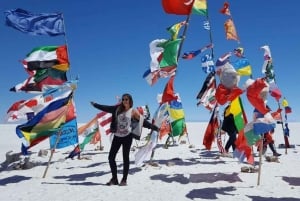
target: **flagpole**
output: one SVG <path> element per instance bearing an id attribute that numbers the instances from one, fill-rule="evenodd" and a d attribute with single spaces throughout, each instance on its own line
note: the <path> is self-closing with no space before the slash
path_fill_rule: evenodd
<path id="1" fill-rule="evenodd" d="M 53 148 L 51 151 L 51 154 L 48 161 L 47 166 L 45 169 L 44 173 L 42 178 L 45 178 L 50 165 L 50 163 L 54 154 L 54 152 L 60 139 L 61 133 L 62 133 L 61 128 L 57 133 L 57 138 Z"/>
<path id="2" fill-rule="evenodd" d="M 260 146 L 259 153 L 259 166 L 258 173 L 257 186 L 261 185 L 260 184 L 261 172 L 262 163 L 262 159 L 263 145 L 264 135 L 262 135 L 262 137 L 260 141 L 260 145 L 258 146 Z"/>
<path id="3" fill-rule="evenodd" d="M 211 29 L 209 16 L 208 11 L 208 2 L 206 2 L 207 6 L 207 11 L 206 20 L 208 21 L 209 25 L 209 35 L 210 43 L 213 44 L 212 34 L 212 30 Z M 212 45 L 211 52 L 212 59 L 214 59 L 214 49 Z"/>

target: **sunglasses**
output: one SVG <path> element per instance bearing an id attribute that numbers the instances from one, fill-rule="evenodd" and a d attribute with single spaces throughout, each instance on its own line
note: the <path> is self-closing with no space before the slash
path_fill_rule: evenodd
<path id="1" fill-rule="evenodd" d="M 128 101 L 130 99 L 126 98 L 123 98 L 122 101 Z"/>

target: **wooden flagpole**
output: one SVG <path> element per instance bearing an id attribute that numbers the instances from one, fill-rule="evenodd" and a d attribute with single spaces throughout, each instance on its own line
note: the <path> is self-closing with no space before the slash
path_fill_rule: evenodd
<path id="1" fill-rule="evenodd" d="M 263 144 L 264 139 L 264 135 L 262 135 L 262 137 L 260 141 L 259 157 L 259 166 L 258 173 L 257 186 L 261 185 L 260 184 L 261 173 L 262 161 Z"/>
<path id="2" fill-rule="evenodd" d="M 57 138 L 53 149 L 51 149 L 51 154 L 48 161 L 47 166 L 45 169 L 44 173 L 42 178 L 45 178 L 50 165 L 50 163 L 54 154 L 54 152 L 60 139 L 61 133 L 62 133 L 61 129 L 60 129 L 57 134 Z"/>

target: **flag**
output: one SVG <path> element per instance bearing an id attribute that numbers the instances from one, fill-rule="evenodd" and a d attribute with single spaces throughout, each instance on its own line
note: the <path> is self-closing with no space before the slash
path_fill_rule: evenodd
<path id="1" fill-rule="evenodd" d="M 28 100 L 21 100 L 14 103 L 8 110 L 5 119 L 6 122 L 12 122 L 27 121 L 31 119 L 37 113 L 45 107 L 46 103 L 48 103 L 53 100 L 53 96 L 51 95 L 38 95 Z"/>
<path id="2" fill-rule="evenodd" d="M 228 111 L 229 115 L 230 113 L 233 114 L 234 120 L 235 125 L 239 133 L 244 128 L 247 122 L 246 114 L 245 114 L 242 103 L 241 99 L 239 96 L 234 99 L 234 100 L 231 101 L 229 110 Z M 226 117 L 228 114 L 225 114 Z"/>
<path id="3" fill-rule="evenodd" d="M 175 95 L 174 88 L 174 82 L 175 76 L 172 76 L 167 83 L 164 90 L 162 97 L 161 103 L 169 102 L 173 100 L 177 100 L 178 97 Z"/>
<path id="4" fill-rule="evenodd" d="M 277 86 L 275 82 L 271 82 L 270 84 L 269 82 L 269 91 L 270 95 L 276 99 L 277 101 L 278 103 L 279 101 L 282 96 L 282 94 L 280 90 Z"/>
<path id="5" fill-rule="evenodd" d="M 288 102 L 285 97 L 282 101 L 282 106 L 283 106 L 285 110 L 285 114 L 291 113 L 292 111 L 291 107 L 290 107 Z"/>
<path id="6" fill-rule="evenodd" d="M 235 142 L 236 146 L 236 148 L 233 153 L 234 157 L 239 159 L 240 162 L 243 162 L 246 157 L 248 163 L 250 164 L 254 164 L 254 158 L 252 152 L 252 148 L 248 145 L 246 136 L 245 135 L 243 128 L 239 133 L 237 138 Z"/>
<path id="7" fill-rule="evenodd" d="M 211 29 L 210 24 L 208 20 L 204 20 L 203 23 L 203 28 L 206 30 L 210 30 Z"/>
<path id="8" fill-rule="evenodd" d="M 150 86 L 153 86 L 158 80 L 160 76 L 159 71 L 160 70 L 158 70 L 151 72 L 151 69 L 148 69 L 144 72 L 143 77 Z"/>
<path id="9" fill-rule="evenodd" d="M 71 158 L 72 159 L 76 156 L 80 155 L 81 151 L 79 145 L 76 145 L 75 147 L 66 158 Z"/>
<path id="10" fill-rule="evenodd" d="M 226 53 L 217 59 L 216 64 L 217 69 L 216 70 L 220 69 L 222 67 L 227 63 L 228 63 L 231 55 L 231 52 L 227 52 L 229 53 Z"/>
<path id="11" fill-rule="evenodd" d="M 159 39 L 152 41 L 150 44 L 150 54 L 151 58 L 150 67 L 151 72 L 157 72 L 158 70 L 159 76 L 157 77 L 161 77 L 163 78 L 171 76 L 175 74 L 176 69 L 178 61 L 177 59 L 178 55 L 178 49 L 182 39 L 170 40 L 160 39 Z"/>
<path id="12" fill-rule="evenodd" d="M 235 26 L 232 19 L 228 19 L 224 24 L 225 31 L 226 35 L 226 39 L 229 40 L 234 40 L 239 41 L 239 39 L 236 31 Z"/>
<path id="13" fill-rule="evenodd" d="M 43 35 L 54 36 L 63 35 L 65 34 L 64 29 L 63 15 L 60 13 L 48 13 L 34 14 L 25 10 L 18 8 L 19 9 L 5 11 L 6 19 L 6 25 L 11 27 L 19 31 L 32 35 Z"/>
<path id="14" fill-rule="evenodd" d="M 233 67 L 238 70 L 237 71 L 238 75 L 243 76 L 248 76 L 252 74 L 252 68 L 248 59 L 246 58 L 240 58 L 234 62 L 232 62 Z"/>
<path id="15" fill-rule="evenodd" d="M 182 15 L 188 15 L 190 14 L 193 7 L 193 1 L 187 0 L 162 0 L 162 6 L 164 11 L 169 14 Z"/>
<path id="16" fill-rule="evenodd" d="M 45 92 L 45 89 L 50 87 L 51 88 L 60 86 L 58 85 L 63 85 L 66 81 L 67 83 L 67 76 L 65 71 L 58 70 L 54 68 L 44 68 L 46 69 L 41 69 L 37 70 L 33 76 L 29 76 L 26 80 L 18 84 L 11 88 L 10 87 L 10 91 L 14 92 L 18 92 L 23 91 L 29 93 L 36 93 Z"/>
<path id="17" fill-rule="evenodd" d="M 178 49 L 182 39 L 177 39 L 171 41 L 169 40 L 158 44 L 158 47 L 161 47 L 163 50 L 160 55 L 156 58 L 159 65 L 157 66 L 162 70 L 167 67 L 177 67 L 177 63 Z"/>
<path id="18" fill-rule="evenodd" d="M 213 142 L 215 138 L 215 135 L 218 133 L 219 123 L 217 116 L 217 110 L 215 106 L 212 113 L 208 124 L 205 131 L 203 139 L 203 144 L 207 150 L 211 150 L 211 147 Z"/>
<path id="19" fill-rule="evenodd" d="M 201 104 L 206 108 L 211 111 L 215 106 L 217 102 L 215 97 L 216 89 L 216 83 L 215 74 L 216 73 L 213 72 L 209 73 L 204 82 L 201 89 L 198 94 L 196 98 L 198 101 L 197 106 Z"/>
<path id="20" fill-rule="evenodd" d="M 192 14 L 207 16 L 207 4 L 206 0 L 194 0 L 194 3 L 192 9 Z"/>
<path id="21" fill-rule="evenodd" d="M 182 57 L 184 59 L 191 59 L 195 57 L 201 53 L 208 49 L 213 48 L 213 44 L 209 44 L 205 46 L 198 50 L 194 51 L 185 52 Z"/>
<path id="22" fill-rule="evenodd" d="M 270 131 L 274 130 L 276 126 L 276 124 L 277 123 L 268 121 L 264 118 L 257 118 L 253 124 L 253 130 L 254 134 L 261 135 Z"/>
<path id="23" fill-rule="evenodd" d="M 234 52 L 234 55 L 240 58 L 243 58 L 244 57 L 243 52 L 244 54 L 244 49 L 241 47 L 237 47 L 239 48 L 235 48 L 233 54 Z"/>
<path id="24" fill-rule="evenodd" d="M 169 115 L 172 131 L 172 136 L 179 136 L 183 135 L 186 128 L 184 111 L 182 105 L 182 103 L 178 100 L 171 100 L 173 101 L 169 102 Z"/>
<path id="25" fill-rule="evenodd" d="M 220 9 L 220 13 L 224 14 L 225 15 L 231 16 L 230 10 L 229 7 L 229 3 L 227 2 L 226 1 L 223 5 L 223 7 L 224 8 Z"/>
<path id="26" fill-rule="evenodd" d="M 110 126 L 112 119 L 112 115 L 113 114 L 109 113 L 103 111 L 97 114 L 98 119 L 98 123 L 100 131 L 100 132 L 103 131 L 102 133 L 105 133 L 107 135 L 111 134 L 110 127 Z"/>
<path id="27" fill-rule="evenodd" d="M 207 74 L 211 72 L 215 72 L 214 63 L 212 56 L 209 54 L 204 54 L 206 55 L 202 56 L 201 60 L 201 64 L 203 72 Z"/>
<path id="28" fill-rule="evenodd" d="M 26 149 L 28 149 L 33 146 L 39 143 L 60 130 L 62 125 L 67 122 L 75 118 L 74 107 L 71 100 L 72 100 L 73 94 L 71 90 L 68 96 L 60 99 L 55 100 L 48 105 L 31 119 L 27 123 L 16 126 L 16 133 L 18 137 L 22 140 L 22 143 Z"/>
<path id="29" fill-rule="evenodd" d="M 186 24 L 186 21 L 182 21 L 184 22 L 177 23 L 167 28 L 167 30 L 171 35 L 171 39 L 173 40 L 177 39 L 179 32 L 182 26 Z"/>
<path id="30" fill-rule="evenodd" d="M 60 129 L 52 134 L 49 139 L 51 149 L 60 149 L 68 146 L 73 145 L 78 143 L 77 124 L 77 120 L 75 119 L 71 119 L 73 120 L 68 121 L 60 127 Z"/>
<path id="31" fill-rule="evenodd" d="M 254 129 L 253 131 L 253 126 L 254 122 L 251 122 L 247 123 L 244 129 L 244 134 L 247 141 L 247 144 L 250 146 L 254 145 L 260 140 L 262 136 L 259 134 L 255 134 Z"/>
<path id="32" fill-rule="evenodd" d="M 69 61 L 68 56 L 67 47 L 68 46 L 65 45 L 61 46 L 44 46 L 35 48 L 29 53 L 27 55 L 23 62 L 24 65 L 26 69 L 31 71 L 45 68 L 56 68 L 65 71 L 67 71 L 69 67 Z"/>
<path id="33" fill-rule="evenodd" d="M 95 144 L 101 140 L 101 135 L 99 129 L 98 117 L 97 115 L 87 123 L 83 125 L 78 128 L 79 146 L 81 151 L 83 151 L 85 146 L 88 144 Z"/>
<path id="34" fill-rule="evenodd" d="M 252 106 L 258 110 L 258 111 L 264 115 L 265 114 L 270 111 L 266 106 L 265 101 L 261 96 L 261 93 L 264 88 L 268 86 L 267 85 L 264 80 L 263 78 L 258 78 L 247 88 L 246 93 L 248 100 Z"/>

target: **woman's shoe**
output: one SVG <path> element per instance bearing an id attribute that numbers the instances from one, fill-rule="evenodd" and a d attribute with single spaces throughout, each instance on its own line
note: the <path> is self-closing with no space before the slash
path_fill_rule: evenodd
<path id="1" fill-rule="evenodd" d="M 116 185 L 120 184 L 118 183 L 118 179 L 116 179 L 112 178 L 109 182 L 106 183 L 107 186 Z"/>
<path id="2" fill-rule="evenodd" d="M 120 186 L 127 186 L 127 184 L 126 180 L 124 180 L 122 179 L 119 185 Z"/>

